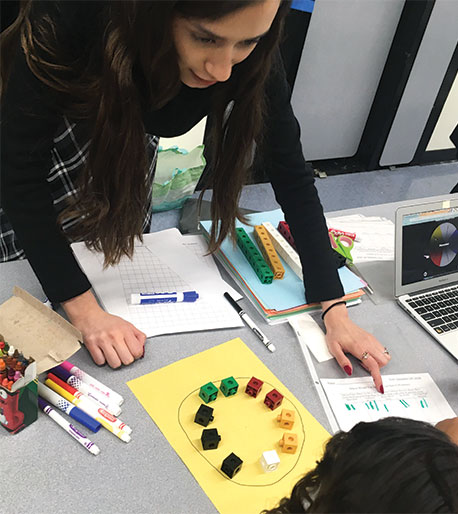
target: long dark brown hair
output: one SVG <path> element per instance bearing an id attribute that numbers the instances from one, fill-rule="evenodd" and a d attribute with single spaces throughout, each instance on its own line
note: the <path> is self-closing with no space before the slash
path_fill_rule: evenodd
<path id="1" fill-rule="evenodd" d="M 348 432 L 341 432 L 333 436 L 327 443 L 324 455 L 315 468 L 296 483 L 290 497 L 283 498 L 277 507 L 263 511 L 263 514 L 345 513 L 458 513 L 458 446 L 451 441 L 446 434 L 427 423 L 395 417 L 390 417 L 371 423 L 360 422 Z"/>
<path id="2" fill-rule="evenodd" d="M 87 163 L 78 181 L 77 201 L 71 202 L 59 217 L 60 221 L 77 216 L 80 220 L 69 233 L 74 240 L 84 240 L 89 247 L 104 253 L 106 265 L 116 264 L 123 255 L 132 255 L 136 236 L 141 239 L 145 205 L 149 203 L 146 179 L 147 160 L 142 109 L 159 109 L 177 94 L 181 85 L 176 52 L 172 36 L 172 22 L 175 16 L 200 19 L 215 20 L 260 0 L 142 1 L 87 2 L 88 9 L 94 9 L 94 4 L 99 4 L 96 19 L 92 21 L 92 38 L 78 56 L 71 52 L 71 43 L 59 24 L 60 2 L 23 1 L 18 19 L 1 36 L 1 92 L 6 88 L 15 49 L 20 41 L 30 70 L 55 93 L 55 103 L 72 119 L 87 120 L 92 128 L 91 141 Z M 212 160 L 204 188 L 213 190 L 211 214 L 213 226 L 210 236 L 209 251 L 214 253 L 226 236 L 235 237 L 235 219 L 245 220 L 237 208 L 241 190 L 247 179 L 254 143 L 260 144 L 264 102 L 264 88 L 279 41 L 284 18 L 289 8 L 290 1 L 281 0 L 279 9 L 270 29 L 246 60 L 238 65 L 239 80 L 218 84 L 213 95 L 211 132 L 210 136 Z M 227 107 L 232 99 L 234 104 L 228 116 Z"/>

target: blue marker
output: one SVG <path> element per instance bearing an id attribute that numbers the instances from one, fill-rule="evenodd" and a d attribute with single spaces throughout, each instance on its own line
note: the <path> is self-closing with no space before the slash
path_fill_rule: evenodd
<path id="1" fill-rule="evenodd" d="M 42 383 L 38 381 L 38 390 L 39 396 L 62 411 L 64 412 L 75 420 L 82 424 L 95 433 L 101 428 L 101 423 L 88 415 L 77 407 L 73 405 Z"/>
<path id="2" fill-rule="evenodd" d="M 194 302 L 200 297 L 196 291 L 186 291 L 184 292 L 175 292 L 153 293 L 143 293 L 131 294 L 131 304 L 134 305 L 155 304 L 162 303 L 193 302 Z"/>

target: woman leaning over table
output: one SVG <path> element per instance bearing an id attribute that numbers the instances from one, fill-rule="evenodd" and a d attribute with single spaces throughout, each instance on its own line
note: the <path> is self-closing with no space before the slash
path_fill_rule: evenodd
<path id="1" fill-rule="evenodd" d="M 352 366 L 345 353 L 353 353 L 372 374 L 378 391 L 384 391 L 379 370 L 390 358 L 376 339 L 350 321 L 342 299 L 343 291 L 331 252 L 324 217 L 310 168 L 306 166 L 300 145 L 299 128 L 289 103 L 289 92 L 278 49 L 281 29 L 290 2 L 278 0 L 189 1 L 125 1 L 107 2 L 85 1 L 25 2 L 15 23 L 2 34 L 2 127 L 0 241 L 1 261 L 27 257 L 50 300 L 61 303 L 72 323 L 83 333 L 85 345 L 98 365 L 106 362 L 113 367 L 128 364 L 142 355 L 145 335 L 126 321 L 103 311 L 94 299 L 88 279 L 79 268 L 68 242 L 85 241 L 88 247 L 104 252 L 106 266 L 116 264 L 123 255 L 132 255 L 135 239 L 149 229 L 151 189 L 159 136 L 170 137 L 185 133 L 207 115 L 212 115 L 212 170 L 205 186 L 213 190 L 212 220 L 221 223 L 220 233 L 211 232 L 210 251 L 215 251 L 226 236 L 234 236 L 240 191 L 246 180 L 254 140 L 268 163 L 271 182 L 297 244 L 303 268 L 308 302 L 321 302 L 325 317 L 328 347 L 348 375 Z"/>

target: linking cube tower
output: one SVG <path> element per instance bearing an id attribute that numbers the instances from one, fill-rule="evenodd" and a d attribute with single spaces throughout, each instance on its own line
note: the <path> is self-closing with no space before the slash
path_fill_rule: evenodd
<path id="1" fill-rule="evenodd" d="M 254 236 L 260 250 L 265 260 L 269 266 L 273 274 L 273 279 L 283 279 L 285 271 L 275 248 L 273 245 L 268 232 L 263 225 L 255 225 L 254 230 Z"/>
<path id="2" fill-rule="evenodd" d="M 264 222 L 263 225 L 269 234 L 272 244 L 279 255 L 299 278 L 303 279 L 302 267 L 299 256 L 297 252 L 270 222 Z"/>
<path id="3" fill-rule="evenodd" d="M 271 284 L 274 276 L 271 270 L 259 251 L 244 229 L 239 227 L 236 231 L 237 244 L 257 275 L 261 282 L 265 284 Z"/>
<path id="4" fill-rule="evenodd" d="M 297 252 L 297 250 L 293 236 L 292 236 L 288 223 L 284 221 L 280 221 L 278 225 L 277 229 L 280 233 Z"/>

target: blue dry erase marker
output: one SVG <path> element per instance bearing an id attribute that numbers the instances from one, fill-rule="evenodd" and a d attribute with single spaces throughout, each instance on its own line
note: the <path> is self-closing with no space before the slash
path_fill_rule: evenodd
<path id="1" fill-rule="evenodd" d="M 135 305 L 152 304 L 163 303 L 194 302 L 200 297 L 196 291 L 186 291 L 184 292 L 175 292 L 153 293 L 141 293 L 131 294 L 131 304 Z"/>

